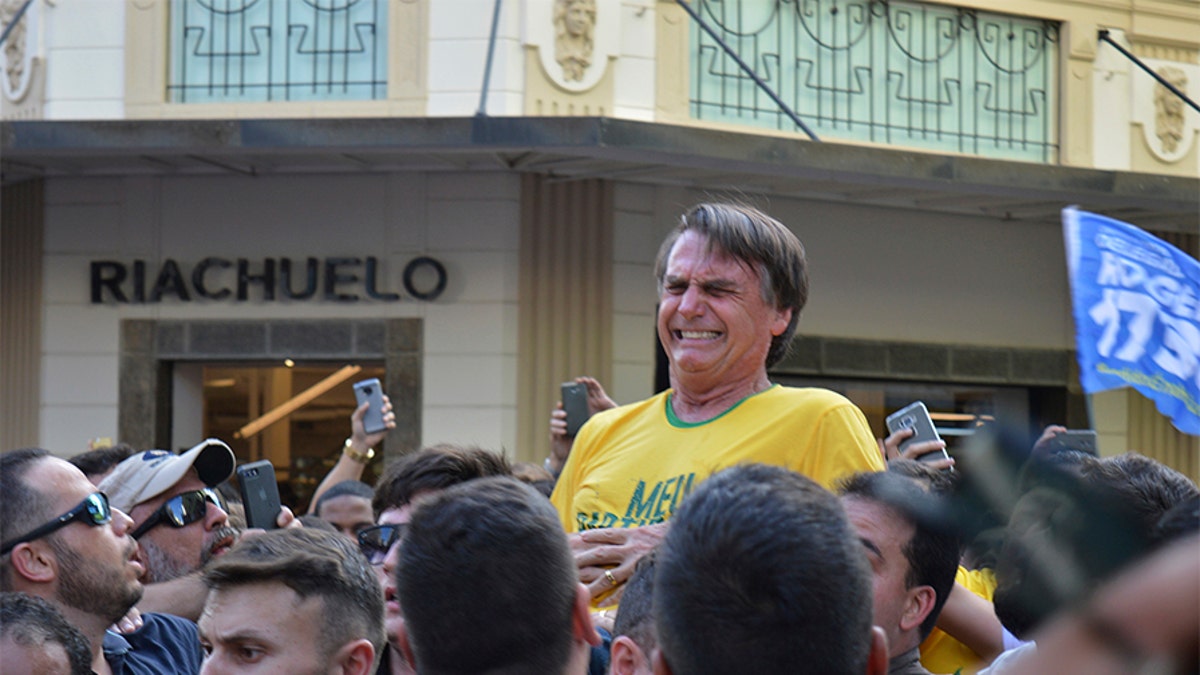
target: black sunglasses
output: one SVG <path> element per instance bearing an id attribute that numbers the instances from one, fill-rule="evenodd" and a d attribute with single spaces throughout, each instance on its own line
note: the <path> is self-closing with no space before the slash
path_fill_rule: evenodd
<path id="1" fill-rule="evenodd" d="M 94 492 L 68 512 L 59 516 L 52 521 L 40 526 L 29 532 L 5 543 L 0 548 L 0 555 L 7 554 L 17 545 L 35 540 L 48 535 L 76 521 L 81 521 L 91 526 L 99 526 L 109 523 L 112 518 L 111 510 L 106 495 L 101 492 Z"/>
<path id="2" fill-rule="evenodd" d="M 144 522 L 132 532 L 131 536 L 136 539 L 140 537 L 155 526 L 165 523 L 177 528 L 181 528 L 193 523 L 204 519 L 207 513 L 207 503 L 211 503 L 224 510 L 224 505 L 218 493 L 209 487 L 179 494 L 169 499 Z"/>
<path id="3" fill-rule="evenodd" d="M 390 549 L 401 538 L 408 527 L 406 524 L 392 524 L 378 525 L 367 527 L 358 532 L 357 537 L 360 549 L 371 565 L 382 565 Z"/>

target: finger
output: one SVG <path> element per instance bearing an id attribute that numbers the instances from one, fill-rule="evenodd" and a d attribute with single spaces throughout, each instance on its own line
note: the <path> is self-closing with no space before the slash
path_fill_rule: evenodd
<path id="1" fill-rule="evenodd" d="M 937 470 L 944 470 L 953 468 L 955 464 L 955 460 L 952 458 L 944 458 L 934 461 L 925 461 L 924 463 L 931 468 Z"/>
<path id="2" fill-rule="evenodd" d="M 365 402 L 357 408 L 354 412 L 351 417 L 352 421 L 356 421 L 361 422 L 366 412 L 369 407 L 369 402 Z"/>
<path id="3" fill-rule="evenodd" d="M 918 459 L 922 456 L 934 452 L 941 452 L 946 446 L 945 441 L 937 441 L 926 441 L 909 445 L 901 455 L 902 458 L 909 459 Z"/>
<path id="4" fill-rule="evenodd" d="M 622 528 L 601 528 L 583 531 L 580 535 L 584 541 L 591 543 L 604 544 L 620 544 L 625 543 L 628 538 L 628 531 Z"/>

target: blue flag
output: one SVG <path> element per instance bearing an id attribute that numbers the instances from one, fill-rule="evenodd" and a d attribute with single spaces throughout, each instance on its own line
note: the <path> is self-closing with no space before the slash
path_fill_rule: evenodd
<path id="1" fill-rule="evenodd" d="M 1082 387 L 1088 394 L 1129 385 L 1153 401 L 1181 432 L 1200 436 L 1200 262 L 1167 243 L 1134 226 L 1098 215 L 1070 208 L 1063 210 L 1063 224 L 1074 311 L 1078 357 Z"/>

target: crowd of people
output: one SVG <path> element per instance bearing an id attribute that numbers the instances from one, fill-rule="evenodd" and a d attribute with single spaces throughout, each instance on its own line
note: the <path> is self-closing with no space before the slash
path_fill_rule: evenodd
<path id="1" fill-rule="evenodd" d="M 351 416 L 351 437 L 302 516 L 284 506 L 272 530 L 246 529 L 237 492 L 228 488 L 237 460 L 227 444 L 211 438 L 182 453 L 119 447 L 63 459 L 42 448 L 16 449 L 0 454 L 0 673 L 97 673 L 590 674 L 811 673 L 833 674 L 1196 673 L 1200 651 L 1200 489 L 1184 475 L 1134 452 L 1108 457 L 1054 448 L 1055 426 L 1032 444 L 981 431 L 967 456 L 928 462 L 916 459 L 944 448 L 939 440 L 899 448 L 911 430 L 877 441 L 860 409 L 834 391 L 773 385 L 767 371 L 785 355 L 808 295 L 806 253 L 793 233 L 761 211 L 742 205 L 710 203 L 689 208 L 661 247 L 656 265 L 660 304 L 656 327 L 669 364 L 670 389 L 643 401 L 618 406 L 593 378 L 583 377 L 592 417 L 572 438 L 561 409 L 551 412 L 552 453 L 543 466 L 514 465 L 493 450 L 440 443 L 407 453 L 385 466 L 374 487 L 359 481 L 386 432 L 365 433 L 362 406 Z M 384 398 L 384 423 L 395 426 L 390 400 Z"/>

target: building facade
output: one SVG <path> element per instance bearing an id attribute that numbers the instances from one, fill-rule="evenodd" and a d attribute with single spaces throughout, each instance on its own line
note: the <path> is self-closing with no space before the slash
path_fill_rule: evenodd
<path id="1" fill-rule="evenodd" d="M 271 457 L 300 491 L 337 452 L 345 433 L 350 380 L 378 375 L 397 406 L 399 426 L 386 443 L 389 455 L 438 441 L 476 444 L 540 463 L 559 383 L 581 373 L 599 377 L 619 402 L 646 397 L 658 387 L 652 267 L 658 244 L 686 205 L 730 197 L 761 206 L 799 234 L 811 261 L 812 290 L 792 355 L 772 374 L 778 381 L 833 387 L 858 402 L 882 436 L 884 415 L 919 397 L 940 413 L 950 435 L 968 420 L 995 416 L 1028 431 L 1052 422 L 1097 429 L 1104 454 L 1135 448 L 1198 477 L 1200 444 L 1178 432 L 1135 392 L 1113 392 L 1086 398 L 1079 392 L 1059 211 L 1069 204 L 1134 222 L 1196 256 L 1200 241 L 1200 117 L 1100 36 L 1101 31 L 1195 100 L 1200 92 L 1200 6 L 1191 0 L 886 2 L 882 1 L 667 0 L 227 0 L 101 0 L 85 3 L 4 0 L 4 25 L 26 8 L 3 44 L 3 206 L 0 440 L 5 448 L 36 443 L 71 456 L 99 437 L 158 447 L 189 446 L 205 434 L 226 436 L 350 365 L 363 368 L 279 424 L 234 443 L 242 458 Z"/>

